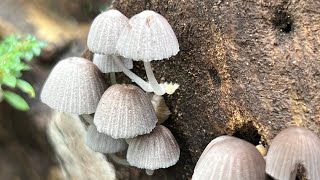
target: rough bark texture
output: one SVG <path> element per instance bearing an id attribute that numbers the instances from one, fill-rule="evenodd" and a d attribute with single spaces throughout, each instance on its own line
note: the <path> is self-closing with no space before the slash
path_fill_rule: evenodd
<path id="1" fill-rule="evenodd" d="M 194 166 L 206 145 L 214 138 L 222 134 L 233 134 L 256 144 L 261 140 L 267 146 L 278 131 L 288 126 L 293 125 L 305 126 L 319 134 L 320 130 L 320 96 L 318 92 L 320 88 L 320 63 L 319 59 L 320 29 L 320 2 L 316 0 L 273 0 L 269 1 L 263 0 L 256 1 L 252 0 L 203 0 L 199 1 L 193 0 L 176 1 L 172 0 L 148 0 L 144 1 L 118 0 L 113 6 L 129 17 L 140 12 L 145 9 L 155 10 L 164 16 L 172 26 L 180 43 L 181 53 L 167 61 L 152 62 L 157 79 L 164 81 L 172 81 L 181 84 L 180 88 L 175 94 L 165 97 L 168 105 L 173 113 L 172 117 L 165 125 L 171 129 L 177 139 L 182 151 L 181 158 L 177 165 L 173 167 L 177 179 L 187 179 L 191 177 Z"/>

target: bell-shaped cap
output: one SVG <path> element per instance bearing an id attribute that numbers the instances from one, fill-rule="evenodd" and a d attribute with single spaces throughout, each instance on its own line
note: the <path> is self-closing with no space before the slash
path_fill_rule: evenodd
<path id="1" fill-rule="evenodd" d="M 73 57 L 61 61 L 54 67 L 44 85 L 40 96 L 41 100 L 50 107 L 58 111 L 71 113 L 80 115 L 81 114 L 89 114 L 94 113 L 97 107 L 99 101 L 103 93 L 107 87 L 103 77 L 101 73 L 97 67 L 90 61 L 83 58 Z"/>
<path id="2" fill-rule="evenodd" d="M 162 168 L 166 168 L 172 166 L 178 162 L 180 154 L 180 150 L 178 145 L 175 139 L 170 130 L 165 127 L 159 124 L 150 134 L 143 135 L 129 140 L 128 143 L 129 145 L 127 153 L 127 159 L 130 165 L 140 168 L 144 169 L 153 170 Z"/>
<path id="3" fill-rule="evenodd" d="M 320 179 L 320 140 L 318 136 L 313 132 L 305 128 L 301 127 L 290 127 L 280 132 L 274 139 L 273 139 L 268 151 L 266 158 L 266 170 L 267 174 L 276 179 L 287 180 L 292 180 L 296 179 L 297 172 L 299 165 L 303 165 L 307 179 Z"/>
<path id="4" fill-rule="evenodd" d="M 93 63 L 99 68 L 101 72 L 105 73 L 116 72 L 122 72 L 122 68 L 119 67 L 116 63 L 114 58 L 116 57 L 113 55 L 108 55 L 94 54 Z M 124 57 L 119 57 L 124 65 L 125 67 L 126 65 L 127 69 L 132 69 L 133 67 L 133 63 L 131 59 L 123 58 Z"/>
<path id="5" fill-rule="evenodd" d="M 90 51 L 100 54 L 118 54 L 116 53 L 116 49 L 115 47 L 121 32 L 130 25 L 128 24 L 129 19 L 120 12 L 117 10 L 112 9 L 102 13 L 95 18 L 90 28 L 88 36 L 87 45 Z"/>
<path id="6" fill-rule="evenodd" d="M 176 55 L 179 51 L 179 46 L 178 41 L 175 34 L 170 25 L 164 17 L 157 13 L 149 10 L 146 10 L 132 17 L 129 21 L 130 26 L 125 28 L 125 29 L 121 34 L 117 43 L 116 49 L 117 49 L 120 55 L 137 61 L 143 61 L 148 62 L 154 60 L 161 60 Z"/>
<path id="7" fill-rule="evenodd" d="M 114 153 L 122 151 L 126 149 L 128 145 L 124 139 L 114 139 L 106 134 L 100 133 L 97 131 L 95 126 L 94 125 L 90 125 L 87 132 L 85 141 L 87 146 L 91 149 L 96 152 L 105 153 Z"/>
<path id="8" fill-rule="evenodd" d="M 265 167 L 265 162 L 263 158 L 257 149 L 251 144 L 243 140 L 234 137 L 228 136 L 221 136 L 211 141 L 202 154 L 197 163 L 191 180 L 266 180 Z"/>
<path id="9" fill-rule="evenodd" d="M 138 87 L 133 85 L 123 85 L 117 84 L 108 88 L 103 95 L 100 101 L 94 118 L 94 122 L 99 132 L 104 133 L 116 139 L 121 138 L 131 138 L 135 137 L 139 135 L 150 133 L 155 127 L 157 122 L 157 118 L 151 102 L 145 92 Z"/>

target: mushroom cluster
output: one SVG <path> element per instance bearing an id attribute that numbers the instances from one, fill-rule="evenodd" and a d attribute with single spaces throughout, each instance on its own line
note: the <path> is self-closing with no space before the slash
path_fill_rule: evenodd
<path id="1" fill-rule="evenodd" d="M 266 153 L 264 149 L 260 144 L 255 148 L 253 145 L 243 140 L 229 136 L 221 136 L 211 141 L 202 154 L 197 163 L 192 178 L 194 180 L 240 180 L 244 179 L 249 180 L 265 180 L 269 174 L 269 176 L 277 180 L 292 180 L 296 179 L 299 168 L 303 168 L 306 178 L 312 180 L 320 178 L 320 139 L 314 132 L 302 127 L 290 127 L 280 132 L 272 141 L 264 161 L 263 155 Z"/>
<path id="2" fill-rule="evenodd" d="M 88 46 L 89 50 L 95 53 L 93 62 L 105 73 L 111 73 L 114 78 L 114 72 L 123 72 L 134 82 L 140 86 L 145 92 L 153 92 L 158 95 L 171 94 L 180 86 L 178 84 L 166 83 L 159 84 L 156 79 L 153 73 L 150 61 L 166 59 L 177 54 L 179 51 L 179 46 L 178 41 L 170 25 L 164 17 L 154 11 L 146 10 L 132 17 L 130 20 L 120 12 L 116 10 L 109 10 L 102 13 L 95 18 L 91 26 L 88 36 Z M 132 67 L 132 60 L 137 61 L 143 61 L 149 83 L 145 81 L 131 71 Z"/>
<path id="3" fill-rule="evenodd" d="M 93 62 L 83 58 L 74 57 L 61 60 L 52 70 L 41 92 L 41 100 L 50 107 L 58 111 L 80 115 L 89 125 L 85 142 L 93 151 L 104 153 L 116 158 L 119 163 L 126 164 L 147 170 L 147 174 L 152 175 L 153 171 L 160 168 L 166 168 L 177 163 L 180 155 L 180 149 L 170 130 L 161 125 L 171 114 L 162 96 L 166 93 L 171 95 L 178 88 L 179 84 L 167 83 L 158 83 L 152 71 L 150 61 L 165 59 L 177 54 L 179 50 L 179 45 L 176 37 L 171 27 L 164 17 L 153 11 L 144 11 L 134 16 L 130 20 L 119 11 L 112 9 L 98 15 L 94 20 L 89 31 L 87 44 L 90 51 L 94 53 Z M 145 81 L 132 72 L 133 61 L 144 61 L 145 69 L 149 82 Z M 140 87 L 130 84 L 117 84 L 116 72 L 123 72 Z M 113 154 L 127 150 L 127 160 L 121 159 Z M 109 73 L 112 85 L 107 88 L 103 73 Z"/>

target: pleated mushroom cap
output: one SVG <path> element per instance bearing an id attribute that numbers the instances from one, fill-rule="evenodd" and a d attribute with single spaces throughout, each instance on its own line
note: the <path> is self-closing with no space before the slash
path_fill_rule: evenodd
<path id="1" fill-rule="evenodd" d="M 116 64 L 114 60 L 115 56 L 113 55 L 108 55 L 94 54 L 93 63 L 99 68 L 101 72 L 105 73 L 116 72 L 122 72 L 122 69 Z M 132 69 L 133 67 L 133 63 L 131 59 L 123 58 L 124 57 L 119 57 L 123 63 L 128 69 Z"/>
<path id="2" fill-rule="evenodd" d="M 128 141 L 129 146 L 127 153 L 127 159 L 130 165 L 140 168 L 145 169 L 152 170 L 169 167 L 177 163 L 180 155 L 180 150 L 178 145 L 175 139 L 170 130 L 165 127 L 159 124 L 150 134 L 139 136 Z"/>
<path id="3" fill-rule="evenodd" d="M 265 162 L 263 158 L 257 149 L 251 144 L 243 140 L 234 137 L 228 136 L 222 136 L 211 141 L 202 154 L 197 163 L 191 180 L 265 180 L 266 176 L 265 171 Z"/>
<path id="4" fill-rule="evenodd" d="M 61 61 L 54 67 L 46 81 L 43 87 L 40 97 L 42 102 L 46 104 L 50 107 L 58 111 L 71 113 L 80 115 L 81 114 L 90 114 L 95 112 L 96 108 L 101 97 L 106 88 L 105 82 L 99 70 L 91 61 L 81 58 L 76 57 L 72 57 Z"/>
<path id="5" fill-rule="evenodd" d="M 91 125 L 88 129 L 86 136 L 86 140 L 85 141 L 87 146 L 91 149 L 96 152 L 105 153 L 114 153 L 122 151 L 126 149 L 128 145 L 127 144 L 124 139 L 114 139 L 111 137 L 105 134 L 99 133 L 94 125 Z"/>
<path id="6" fill-rule="evenodd" d="M 150 133 L 155 127 L 157 122 L 157 118 L 154 110 L 150 100 L 147 96 L 145 92 L 136 86 L 132 85 L 123 85 L 117 84 L 108 88 L 103 95 L 100 101 L 94 118 L 94 122 L 99 132 L 104 133 L 116 139 L 121 138 L 131 138 L 135 137 L 139 135 Z"/>
<path id="7" fill-rule="evenodd" d="M 179 46 L 178 41 L 173 30 L 170 25 L 164 17 L 157 13 L 149 10 L 146 10 L 132 17 L 129 21 L 130 26 L 125 28 L 125 29 L 121 34 L 117 43 L 116 49 L 118 50 L 119 54 L 127 58 L 135 60 L 140 61 L 140 60 L 148 62 L 154 60 L 161 60 L 176 55 L 179 51 Z"/>
<path id="8" fill-rule="evenodd" d="M 273 139 L 267 154 L 266 159 L 266 172 L 272 177 L 276 179 L 287 180 L 292 180 L 296 179 L 298 165 L 302 165 L 304 167 L 306 175 L 308 179 L 320 179 L 320 140 L 318 136 L 313 132 L 305 128 L 301 127 L 290 127 L 280 132 L 274 139 Z"/>
<path id="9" fill-rule="evenodd" d="M 87 43 L 89 50 L 95 53 L 102 54 L 118 54 L 116 53 L 116 49 L 115 47 L 121 32 L 129 25 L 128 23 L 129 19 L 120 12 L 117 10 L 109 10 L 107 11 L 102 13 L 95 18 L 91 26 L 89 31 Z"/>

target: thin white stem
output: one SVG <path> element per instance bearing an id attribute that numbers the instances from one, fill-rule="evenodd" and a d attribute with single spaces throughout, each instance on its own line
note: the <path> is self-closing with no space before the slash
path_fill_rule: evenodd
<path id="1" fill-rule="evenodd" d="M 145 81 L 128 69 L 123 63 L 120 59 L 119 57 L 115 56 L 115 61 L 120 68 L 121 68 L 124 73 L 125 74 L 133 81 L 139 85 L 144 91 L 149 92 L 153 92 L 153 90 L 151 86 Z"/>
<path id="2" fill-rule="evenodd" d="M 81 115 L 85 121 L 91 125 L 94 125 L 93 121 L 93 117 L 91 115 L 87 114 L 83 114 Z"/>
<path id="3" fill-rule="evenodd" d="M 112 160 L 118 164 L 125 166 L 131 166 L 128 162 L 127 160 L 117 156 L 118 155 L 112 154 L 108 154 L 108 155 Z"/>
<path id="4" fill-rule="evenodd" d="M 154 171 L 155 170 L 150 170 L 146 169 L 146 174 L 150 176 L 153 175 Z"/>
<path id="5" fill-rule="evenodd" d="M 110 78 L 112 85 L 117 84 L 116 77 L 116 76 L 115 72 L 111 72 L 110 74 Z"/>
<path id="6" fill-rule="evenodd" d="M 152 68 L 150 62 L 144 62 L 144 66 L 146 71 L 147 76 L 152 88 L 153 88 L 155 94 L 157 95 L 161 95 L 165 94 L 165 92 L 158 83 L 156 79 L 152 70 Z"/>

